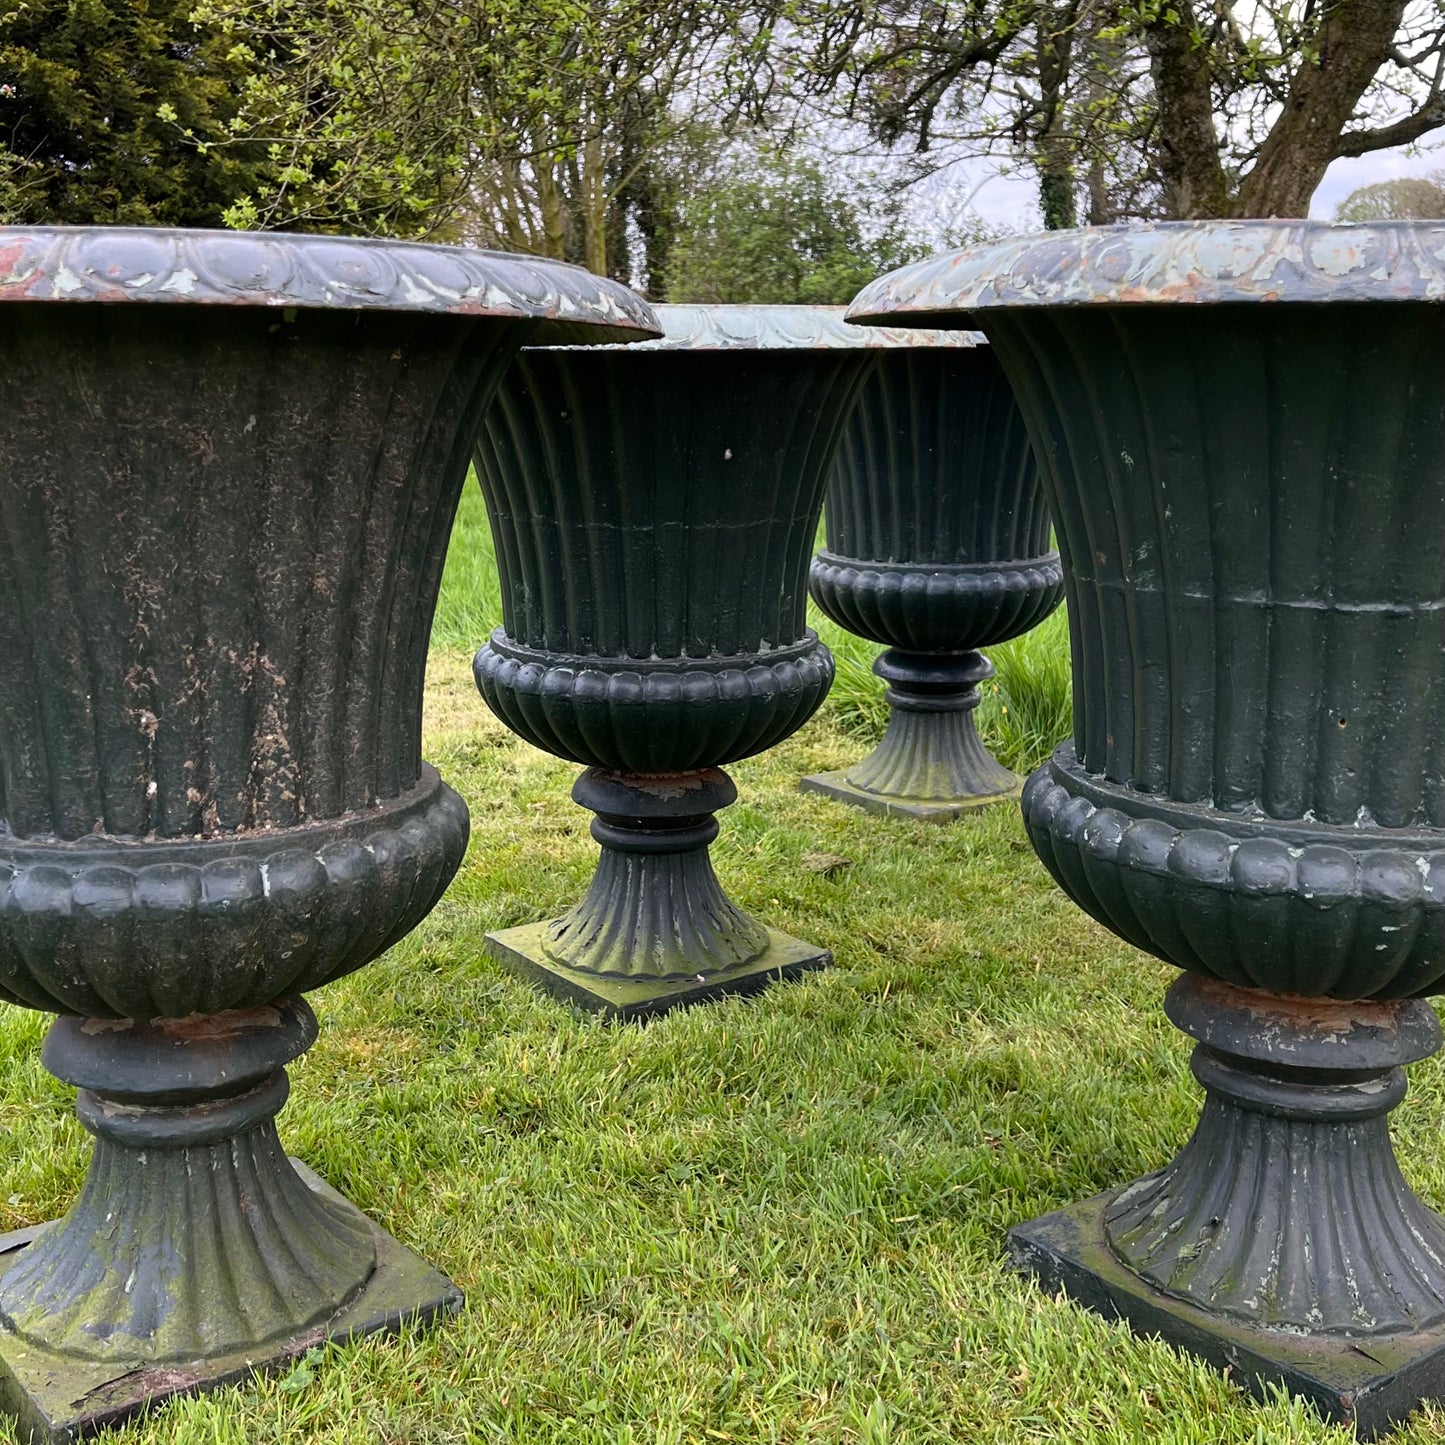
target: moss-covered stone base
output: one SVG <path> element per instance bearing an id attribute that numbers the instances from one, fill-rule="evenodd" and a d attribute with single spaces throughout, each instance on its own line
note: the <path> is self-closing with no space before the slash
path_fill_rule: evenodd
<path id="1" fill-rule="evenodd" d="M 453 1283 L 370 1221 L 302 1163 L 290 1161 L 307 1185 L 330 1201 L 351 1211 L 373 1233 L 377 1265 L 363 1291 L 328 1320 L 263 1353 L 240 1352 L 186 1363 L 137 1369 L 123 1362 L 91 1362 L 47 1351 L 0 1329 L 0 1408 L 15 1418 L 18 1437 L 32 1445 L 58 1445 L 79 1440 L 145 1413 L 175 1395 L 201 1393 L 243 1380 L 256 1372 L 277 1372 L 320 1345 L 383 1331 L 394 1332 L 407 1322 L 424 1323 L 459 1312 L 464 1298 Z M 0 1236 L 0 1270 L 8 1268 L 44 1225 Z"/>
<path id="2" fill-rule="evenodd" d="M 581 972 L 558 963 L 546 953 L 548 923 L 536 923 L 486 934 L 487 951 L 507 968 L 551 996 L 599 1014 L 623 1020 L 653 1016 L 681 1006 L 704 1002 L 727 995 L 757 993 L 771 984 L 832 963 L 831 952 L 768 927 L 768 945 L 760 956 L 733 968 L 710 975 L 700 974 L 684 979 L 619 978 Z"/>

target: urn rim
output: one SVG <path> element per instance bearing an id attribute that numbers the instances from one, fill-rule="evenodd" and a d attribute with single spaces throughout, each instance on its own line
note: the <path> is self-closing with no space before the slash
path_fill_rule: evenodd
<path id="1" fill-rule="evenodd" d="M 674 655 L 641 657 L 626 653 L 596 653 L 550 648 L 516 638 L 502 625 L 495 627 L 478 655 L 489 648 L 500 656 L 523 663 L 540 663 L 551 670 L 592 671 L 643 676 L 650 674 L 669 675 L 680 672 L 729 672 L 790 662 L 813 655 L 821 644 L 817 634 L 811 627 L 805 627 L 802 636 L 788 643 L 768 643 L 757 648 L 733 653 L 710 652 L 706 654 L 679 653 Z"/>
<path id="2" fill-rule="evenodd" d="M 0 302 L 139 303 L 425 313 L 534 322 L 538 338 L 586 344 L 590 340 L 626 343 L 662 334 L 649 303 L 625 286 L 566 262 L 480 249 L 387 239 L 198 229 L 88 226 L 0 226 Z"/>
<path id="3" fill-rule="evenodd" d="M 861 325 L 965 326 L 998 309 L 1052 309 L 1085 306 L 1164 306 L 1242 303 L 1306 304 L 1364 302 L 1445 303 L 1445 221 L 1395 221 L 1343 223 L 1301 220 L 1252 219 L 1244 220 L 1154 222 L 1039 233 L 986 246 L 953 251 L 894 271 L 866 285 L 847 310 L 848 322 Z"/>
<path id="4" fill-rule="evenodd" d="M 996 574 L 1026 573 L 1043 570 L 1055 574 L 1062 580 L 1061 555 L 1055 547 L 1035 555 L 1018 558 L 1000 558 L 958 562 L 909 561 L 890 558 L 870 558 L 841 553 L 824 547 L 815 552 L 810 567 L 823 567 L 868 572 L 945 577 L 952 579 L 969 579 Z"/>
<path id="5" fill-rule="evenodd" d="M 981 333 L 948 327 L 932 330 L 911 327 L 857 326 L 845 319 L 846 307 L 837 305 L 710 303 L 657 304 L 653 310 L 663 332 L 659 338 L 626 346 L 628 352 L 650 353 L 659 351 L 724 352 L 857 350 L 866 349 L 956 350 L 988 345 Z M 527 350 L 566 350 L 566 345 L 538 345 Z"/>

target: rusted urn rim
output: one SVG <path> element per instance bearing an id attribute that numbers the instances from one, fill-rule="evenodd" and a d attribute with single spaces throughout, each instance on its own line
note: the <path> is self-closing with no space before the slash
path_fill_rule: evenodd
<path id="1" fill-rule="evenodd" d="M 996 308 L 1054 308 L 1087 305 L 1144 305 L 1260 302 L 1301 303 L 1384 301 L 1445 302 L 1445 222 L 1326 223 L 1295 220 L 1241 220 L 1237 221 L 1163 222 L 1040 233 L 981 248 L 956 251 L 891 272 L 864 287 L 846 312 L 849 323 L 885 326 L 905 318 L 922 326 L 964 326 L 976 314 Z"/>
<path id="2" fill-rule="evenodd" d="M 0 227 L 0 302 L 149 303 L 416 312 L 529 320 L 539 324 L 534 335 L 544 340 L 624 342 L 661 334 L 651 306 L 628 288 L 567 263 L 500 252 L 399 241 L 293 234 L 123 227 Z"/>
<path id="3" fill-rule="evenodd" d="M 653 308 L 663 331 L 662 338 L 626 348 L 630 352 L 679 351 L 852 350 L 863 348 L 956 349 L 988 344 L 981 334 L 949 329 L 930 331 L 908 326 L 895 328 L 854 326 L 844 320 L 844 306 L 709 304 L 663 304 Z"/>

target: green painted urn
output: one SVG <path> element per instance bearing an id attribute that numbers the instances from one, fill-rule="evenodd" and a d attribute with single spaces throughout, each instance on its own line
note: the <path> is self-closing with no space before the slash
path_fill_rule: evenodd
<path id="1" fill-rule="evenodd" d="M 832 657 L 805 623 L 807 570 L 830 469 L 846 418 L 878 354 L 898 338 L 842 324 L 840 307 L 661 306 L 662 339 L 633 346 L 525 348 L 488 412 L 476 455 L 502 575 L 503 622 L 476 656 L 475 678 L 491 709 L 524 740 L 584 767 L 572 797 L 596 815 L 590 829 L 602 852 L 586 896 L 559 917 L 489 934 L 495 956 L 554 995 L 623 1018 L 758 987 L 830 962 L 828 951 L 778 932 L 730 900 L 709 861 L 719 811 L 737 797 L 723 766 L 774 747 L 804 724 L 825 697 L 833 676 Z"/>
<path id="2" fill-rule="evenodd" d="M 1017 798 L 1023 782 L 988 753 L 975 728 L 974 715 L 994 668 L 980 649 L 1017 638 L 1047 617 L 1063 599 L 1062 566 L 1051 543 L 1049 514 L 1023 418 L 993 349 L 973 332 L 920 330 L 880 353 L 846 425 L 825 498 L 826 548 L 812 560 L 809 590 L 820 609 L 841 627 L 887 647 L 874 664 L 890 711 L 885 734 L 874 751 L 850 767 L 804 778 L 801 787 L 874 812 L 942 822 L 992 802 Z"/>
<path id="3" fill-rule="evenodd" d="M 1445 224 L 1242 221 L 1162 224 L 1049 234 L 940 258 L 873 283 L 849 313 L 864 320 L 981 326 L 998 354 L 1029 426 L 1064 556 L 1074 670 L 1075 736 L 1029 779 L 1021 804 L 1033 845 L 1063 890 L 1110 931 L 1182 971 L 1164 1001 L 1168 1017 L 1195 1042 L 1192 1067 L 1206 1100 L 1195 1134 L 1161 1171 L 1013 1230 L 1012 1260 L 1048 1286 L 1194 1352 L 1254 1385 L 1279 1383 L 1371 1436 L 1427 1398 L 1445 1397 L 1445 1220 L 1411 1191 L 1393 1155 L 1387 1118 L 1406 1093 L 1404 1066 L 1436 1052 L 1442 1035 L 1428 998 L 1445 990 Z"/>
<path id="4" fill-rule="evenodd" d="M 466 805 L 420 757 L 420 715 L 428 635 L 452 519 L 485 400 L 524 340 L 615 341 L 654 334 L 650 310 L 624 289 L 567 266 L 451 248 L 302 236 L 152 230 L 0 228 L 0 999 L 57 1015 L 43 1048 L 47 1069 L 79 1090 L 77 1116 L 96 1141 L 84 1189 L 65 1219 L 0 1238 L 0 1398 L 27 1439 L 67 1441 L 142 1411 L 173 1392 L 211 1387 L 340 1339 L 457 1309 L 456 1289 L 281 1150 L 274 1119 L 289 1093 L 285 1067 L 316 1040 L 317 1022 L 303 995 L 372 961 L 426 917 L 459 865 L 469 837 Z"/>

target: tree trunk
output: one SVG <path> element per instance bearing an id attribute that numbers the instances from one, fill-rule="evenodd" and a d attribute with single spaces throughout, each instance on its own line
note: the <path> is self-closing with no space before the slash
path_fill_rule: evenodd
<path id="1" fill-rule="evenodd" d="M 1403 18 L 1407 0 L 1337 0 L 1324 10 L 1314 41 L 1319 63 L 1301 62 L 1281 114 L 1263 144 L 1258 159 L 1244 181 L 1230 212 L 1236 216 L 1306 217 L 1311 198 L 1336 154 L 1339 138 L 1364 93 L 1389 56 Z"/>
<path id="2" fill-rule="evenodd" d="M 1040 182 L 1040 201 L 1045 229 L 1070 229 L 1078 225 L 1076 184 L 1072 143 L 1064 130 L 1066 91 L 1070 62 L 1074 7 L 1068 6 L 1046 11 L 1040 21 L 1038 39 L 1040 92 L 1043 109 L 1037 147 Z"/>
<path id="3" fill-rule="evenodd" d="M 1115 151 L 1107 125 L 1112 113 L 1112 89 L 1125 66 L 1124 48 L 1118 37 L 1108 32 L 1114 16 L 1104 3 L 1088 3 L 1082 18 L 1079 40 L 1075 43 L 1075 68 L 1083 79 L 1076 87 L 1075 111 L 1083 118 L 1079 129 L 1087 152 L 1085 191 L 1087 198 L 1086 225 L 1095 226 L 1114 224 L 1119 218 L 1119 204 L 1110 187 L 1107 156 Z"/>
<path id="4" fill-rule="evenodd" d="M 663 301 L 667 299 L 668 274 L 672 251 L 678 235 L 680 221 L 676 205 L 659 194 L 659 188 L 655 177 L 649 176 L 644 200 L 639 202 L 635 214 L 643 237 L 646 274 L 646 295 L 650 301 Z"/>
<path id="5" fill-rule="evenodd" d="M 590 133 L 582 145 L 581 168 L 584 244 L 584 265 L 595 274 L 605 276 L 608 271 L 608 217 L 607 190 L 603 144 L 598 121 L 594 117 Z"/>
<path id="6" fill-rule="evenodd" d="M 544 255 L 554 259 L 566 259 L 566 223 L 564 199 L 555 174 L 546 161 L 540 158 L 534 162 L 537 181 L 537 192 L 542 221 Z"/>
<path id="7" fill-rule="evenodd" d="M 608 277 L 628 286 L 632 283 L 632 267 L 628 231 L 628 206 L 622 196 L 613 195 L 606 206 L 606 243 L 608 262 Z"/>
<path id="8" fill-rule="evenodd" d="M 1145 36 L 1159 112 L 1160 168 L 1167 214 L 1174 219 L 1218 218 L 1230 212 L 1229 184 L 1220 159 L 1218 138 L 1214 125 L 1208 46 L 1194 39 L 1201 29 L 1191 0 L 1176 0 L 1171 19 L 1159 19 L 1147 29 Z"/>
<path id="9" fill-rule="evenodd" d="M 1100 226 L 1114 223 L 1117 219 L 1109 193 L 1104 161 L 1101 156 L 1095 155 L 1090 164 L 1086 180 L 1088 200 L 1087 225 Z"/>

